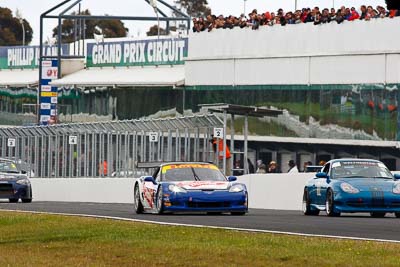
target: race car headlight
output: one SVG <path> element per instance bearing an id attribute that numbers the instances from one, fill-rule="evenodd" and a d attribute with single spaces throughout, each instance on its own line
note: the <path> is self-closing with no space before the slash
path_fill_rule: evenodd
<path id="1" fill-rule="evenodd" d="M 175 193 L 184 193 L 188 192 L 183 188 L 172 184 L 168 186 L 169 191 L 171 191 Z"/>
<path id="2" fill-rule="evenodd" d="M 400 194 L 400 183 L 398 183 L 394 185 L 393 189 L 393 193 L 396 194 Z"/>
<path id="3" fill-rule="evenodd" d="M 30 183 L 28 179 L 19 179 L 21 180 L 17 180 L 16 183 L 22 185 L 29 185 Z"/>
<path id="4" fill-rule="evenodd" d="M 359 193 L 359 190 L 351 185 L 347 183 L 342 183 L 341 182 L 340 187 L 343 191 L 347 193 L 351 193 L 354 194 Z"/>
<path id="5" fill-rule="evenodd" d="M 234 184 L 236 185 L 231 186 L 229 190 L 229 192 L 241 192 L 245 190 L 243 189 L 245 189 L 243 185 L 239 184 Z"/>

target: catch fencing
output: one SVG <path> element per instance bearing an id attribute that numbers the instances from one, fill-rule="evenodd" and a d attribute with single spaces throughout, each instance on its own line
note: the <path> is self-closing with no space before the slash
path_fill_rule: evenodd
<path id="1" fill-rule="evenodd" d="M 40 178 L 63 177 L 67 178 L 80 177 L 136 177 L 142 175 L 145 171 L 137 168 L 137 162 L 188 161 L 214 161 L 214 154 L 210 140 L 214 128 L 223 126 L 223 122 L 216 116 L 212 114 L 174 118 L 115 121 L 107 122 L 63 124 L 48 126 L 37 126 L 6 128 L 0 128 L 0 157 L 7 158 L 15 158 L 27 163 L 31 170 L 27 174 Z"/>

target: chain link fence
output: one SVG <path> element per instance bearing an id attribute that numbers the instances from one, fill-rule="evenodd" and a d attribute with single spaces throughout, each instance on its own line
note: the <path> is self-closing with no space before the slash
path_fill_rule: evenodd
<path id="1" fill-rule="evenodd" d="M 213 114 L 186 117 L 145 120 L 134 120 L 88 123 L 61 124 L 49 126 L 36 126 L 5 128 L 0 129 L 0 157 L 17 159 L 27 163 L 30 168 L 29 175 L 42 178 L 61 177 L 135 177 L 143 175 L 143 171 L 137 168 L 137 162 L 174 161 L 214 161 L 214 153 L 209 141 L 214 128 L 223 126 L 223 122 Z"/>

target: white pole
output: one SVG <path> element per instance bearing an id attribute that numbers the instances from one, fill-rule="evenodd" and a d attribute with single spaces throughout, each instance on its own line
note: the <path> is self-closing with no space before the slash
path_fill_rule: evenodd
<path id="1" fill-rule="evenodd" d="M 155 12 L 157 16 L 158 27 L 157 25 L 158 29 L 158 40 L 160 37 L 160 23 L 158 11 L 159 10 L 155 9 Z"/>
<path id="2" fill-rule="evenodd" d="M 246 15 L 246 1 L 248 0 L 243 0 L 244 4 L 244 12 L 243 13 L 245 17 Z"/>
<path id="3" fill-rule="evenodd" d="M 24 26 L 23 19 L 20 20 L 22 26 L 23 34 L 23 46 L 25 46 L 25 30 Z"/>
<path id="4" fill-rule="evenodd" d="M 297 0 L 295 0 L 295 12 L 297 9 Z"/>
<path id="5" fill-rule="evenodd" d="M 16 17 L 19 21 L 21 23 L 23 34 L 23 41 L 22 43 L 24 47 L 25 44 L 25 35 L 24 20 L 21 13 L 19 9 L 16 9 Z"/>
<path id="6" fill-rule="evenodd" d="M 150 0 L 150 5 L 152 6 L 157 17 L 157 22 L 158 32 L 157 36 L 158 34 L 158 40 L 160 37 L 160 22 L 157 6 L 157 1 L 159 0 Z"/>

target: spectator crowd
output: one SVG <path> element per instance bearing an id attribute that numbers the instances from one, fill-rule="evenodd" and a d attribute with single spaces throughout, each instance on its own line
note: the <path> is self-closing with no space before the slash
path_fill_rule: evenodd
<path id="1" fill-rule="evenodd" d="M 304 8 L 300 10 L 286 12 L 282 9 L 280 9 L 276 12 L 267 12 L 259 14 L 255 8 L 247 17 L 243 13 L 240 17 L 232 16 L 225 17 L 222 15 L 217 16 L 213 15 L 209 15 L 205 18 L 202 17 L 193 19 L 193 32 L 212 31 L 213 29 L 226 28 L 231 29 L 236 27 L 245 28 L 251 28 L 255 30 L 262 26 L 270 26 L 279 25 L 283 26 L 290 24 L 313 23 L 314 25 L 318 25 L 333 22 L 340 24 L 346 21 L 364 20 L 368 21 L 372 19 L 385 18 L 392 18 L 400 15 L 400 10 L 388 10 L 382 6 L 375 7 L 362 5 L 358 11 L 355 7 L 348 8 L 344 6 L 337 10 L 325 8 L 321 10 L 317 7 L 312 8 Z"/>

